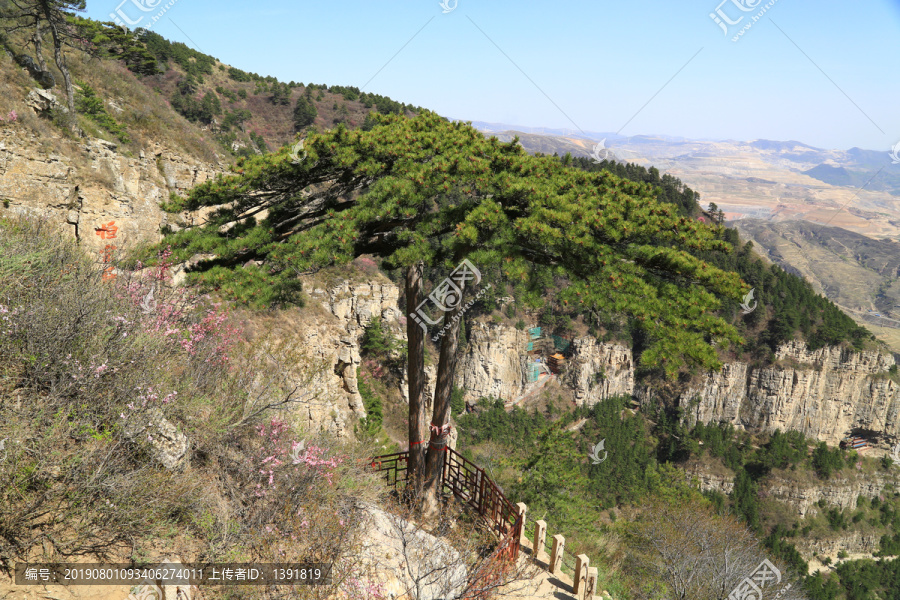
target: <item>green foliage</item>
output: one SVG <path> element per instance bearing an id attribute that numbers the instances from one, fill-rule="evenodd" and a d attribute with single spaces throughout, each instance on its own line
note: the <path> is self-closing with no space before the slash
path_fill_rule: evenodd
<path id="1" fill-rule="evenodd" d="M 240 82 L 250 82 L 255 80 L 254 76 L 246 72 L 241 70 L 234 67 L 228 67 L 228 75 L 233 81 Z"/>
<path id="2" fill-rule="evenodd" d="M 237 109 L 239 110 L 229 111 L 222 120 L 219 128 L 223 131 L 228 131 L 233 127 L 243 130 L 243 126 L 244 122 L 252 118 L 252 114 L 249 110 L 243 109 Z"/>
<path id="3" fill-rule="evenodd" d="M 106 129 L 115 136 L 121 143 L 128 143 L 130 139 L 126 132 L 124 127 L 115 120 L 106 110 L 103 100 L 99 97 L 91 86 L 84 82 L 79 81 L 75 83 L 81 88 L 77 90 L 75 102 L 76 110 Z"/>
<path id="4" fill-rule="evenodd" d="M 397 349 L 397 342 L 384 328 L 381 318 L 376 316 L 371 320 L 369 325 L 365 329 L 361 342 L 361 349 L 364 353 L 378 358 L 385 359 Z"/>
<path id="5" fill-rule="evenodd" d="M 464 389 L 453 386 L 450 399 L 450 405 L 452 414 L 458 417 L 465 413 L 465 403 L 464 399 L 465 391 Z"/>
<path id="6" fill-rule="evenodd" d="M 813 466 L 820 478 L 828 480 L 833 472 L 833 471 L 842 469 L 844 465 L 844 460 L 841 450 L 838 448 L 829 449 L 825 442 L 820 442 L 813 453 Z"/>
<path id="7" fill-rule="evenodd" d="M 598 163 L 591 158 L 583 157 L 573 158 L 569 156 L 560 160 L 569 160 L 571 165 L 576 168 L 591 172 L 608 171 L 623 179 L 648 184 L 653 187 L 656 197 L 659 201 L 675 205 L 679 213 L 684 216 L 698 216 L 700 211 L 697 201 L 700 195 L 687 187 L 677 178 L 668 174 L 661 175 L 655 167 L 647 168 L 634 163 L 621 163 L 609 160 L 604 160 Z"/>
<path id="8" fill-rule="evenodd" d="M 193 96 L 197 89 L 197 80 L 191 75 L 178 82 L 177 90 L 173 96 L 171 102 L 172 107 L 190 121 L 200 122 L 206 124 L 210 124 L 216 116 L 222 114 L 221 102 L 215 92 L 211 91 L 206 92 L 200 101 Z"/>
<path id="9" fill-rule="evenodd" d="M 254 131 L 250 131 L 248 135 L 253 142 L 261 152 L 266 153 L 270 151 L 264 139 L 261 135 Z"/>
<path id="10" fill-rule="evenodd" d="M 849 524 L 842 511 L 836 508 L 833 508 L 826 512 L 826 519 L 831 529 L 836 531 L 847 528 Z"/>
<path id="11" fill-rule="evenodd" d="M 804 590 L 811 600 L 836 600 L 841 590 L 841 586 L 838 582 L 837 578 L 829 574 L 823 575 L 820 571 L 806 578 L 803 583 Z"/>
<path id="12" fill-rule="evenodd" d="M 736 229 L 720 228 L 722 239 L 741 251 L 732 253 L 712 252 L 694 253 L 699 257 L 726 271 L 735 271 L 755 288 L 755 296 L 759 304 L 770 308 L 770 317 L 765 310 L 756 310 L 748 315 L 743 315 L 736 300 L 724 300 L 723 314 L 732 315 L 733 320 L 747 327 L 755 327 L 769 319 L 761 340 L 773 349 L 800 334 L 805 338 L 811 350 L 848 341 L 857 349 L 861 349 L 863 341 L 871 336 L 869 332 L 858 325 L 830 301 L 815 292 L 808 282 L 775 266 L 768 268 L 752 252 L 752 242 L 742 246 Z M 662 175 L 654 168 L 647 169 L 639 165 L 604 161 L 598 164 L 587 158 L 567 159 L 562 156 L 561 161 L 568 161 L 574 166 L 590 171 L 606 170 L 627 179 L 655 186 L 658 200 L 675 205 L 680 213 L 687 217 L 697 217 L 701 212 L 697 201 L 700 196 L 672 175 Z M 721 217 L 715 220 L 721 225 Z"/>
<path id="13" fill-rule="evenodd" d="M 769 441 L 759 452 L 759 461 L 768 469 L 776 468 L 785 469 L 791 465 L 795 465 L 806 459 L 808 452 L 808 442 L 803 434 L 797 431 L 789 431 L 783 434 L 780 429 L 776 429 Z"/>
<path id="14" fill-rule="evenodd" d="M 769 549 L 773 556 L 791 567 L 795 573 L 801 576 L 806 576 L 809 570 L 808 563 L 804 560 L 799 552 L 793 544 L 786 542 L 784 538 L 790 537 L 790 533 L 781 525 L 777 525 L 763 541 L 765 547 Z"/>
<path id="15" fill-rule="evenodd" d="M 297 101 L 294 109 L 293 116 L 294 130 L 300 131 L 312 124 L 317 116 L 318 112 L 313 102 L 305 96 L 300 96 Z"/>
<path id="16" fill-rule="evenodd" d="M 760 520 L 760 510 L 758 496 L 757 484 L 746 470 L 742 469 L 736 473 L 732 495 L 732 500 L 736 513 L 745 520 L 748 526 L 753 530 L 757 532 L 761 531 Z"/>
<path id="17" fill-rule="evenodd" d="M 237 176 L 212 180 L 193 189 L 183 207 L 216 207 L 208 224 L 176 233 L 167 240 L 179 254 L 202 250 L 217 255 L 216 264 L 233 266 L 260 259 L 272 275 L 348 262 L 362 253 L 376 253 L 394 267 L 418 258 L 434 266 L 458 264 L 461 255 L 483 268 L 495 266 L 509 280 L 530 281 L 535 258 L 568 278 L 557 298 L 561 305 L 631 315 L 644 340 L 640 361 L 645 368 L 657 368 L 673 377 L 683 361 L 716 369 L 721 362 L 709 342 L 715 340 L 723 346 L 741 341 L 734 328 L 712 314 L 723 296 L 740 297 L 745 288 L 738 278 L 692 256 L 687 249 L 728 249 L 708 226 L 675 216 L 669 207 L 656 201 L 652 189 L 603 172 L 590 173 L 563 167 L 556 159 L 529 156 L 516 144 L 489 140 L 464 123 L 450 123 L 431 112 L 414 118 L 386 117 L 369 132 L 339 128 L 307 137 L 304 148 L 310 158 L 294 165 L 287 147 L 277 154 L 255 157 L 236 165 Z M 321 199 L 326 203 L 297 228 L 298 214 Z M 268 214 L 259 224 L 242 218 L 264 205 Z M 194 272 L 203 280 L 211 263 L 202 261 Z M 354 197 L 352 202 L 335 202 L 340 197 Z"/>
<path id="18" fill-rule="evenodd" d="M 473 445 L 489 441 L 512 448 L 531 448 L 547 425 L 546 417 L 535 412 L 529 413 L 517 406 L 507 413 L 502 399 L 484 398 L 479 401 L 480 410 L 475 413 L 454 412 L 459 428 L 461 439 L 465 439 L 466 445 Z"/>
<path id="19" fill-rule="evenodd" d="M 216 59 L 199 51 L 195 50 L 180 42 L 170 42 L 155 32 L 143 29 L 139 30 L 140 38 L 149 53 L 153 55 L 159 63 L 166 64 L 172 60 L 185 71 L 186 75 L 196 78 L 198 82 L 203 83 L 203 75 L 212 74 Z"/>
<path id="20" fill-rule="evenodd" d="M 291 89 L 287 84 L 275 83 L 272 87 L 272 92 L 273 94 L 271 100 L 274 105 L 290 105 Z"/>
<path id="21" fill-rule="evenodd" d="M 848 341 L 857 349 L 862 349 L 863 340 L 870 338 L 869 332 L 858 325 L 835 305 L 814 290 L 809 282 L 785 271 L 776 265 L 767 266 L 751 253 L 750 245 L 741 246 L 739 234 L 736 229 L 722 229 L 722 239 L 740 250 L 728 255 L 716 252 L 709 253 L 701 252 L 696 255 L 723 269 L 735 271 L 755 289 L 755 300 L 759 306 L 750 316 L 742 317 L 738 301 L 724 301 L 724 310 L 738 318 L 746 319 L 747 326 L 765 323 L 766 315 L 771 315 L 761 335 L 761 341 L 774 350 L 779 345 L 794 338 L 798 334 L 804 338 L 811 350 Z"/>
<path id="22" fill-rule="evenodd" d="M 125 31 L 111 22 L 102 22 L 83 18 L 76 15 L 70 15 L 67 20 L 76 31 L 79 38 L 90 41 L 93 46 L 92 53 L 101 57 L 121 60 L 130 71 L 139 75 L 153 75 L 163 72 L 159 67 L 156 56 L 148 50 L 143 40 L 129 32 Z"/>
<path id="23" fill-rule="evenodd" d="M 364 438 L 372 438 L 378 435 L 382 429 L 383 421 L 383 404 L 380 397 L 372 391 L 372 387 L 360 370 L 357 377 L 357 382 L 358 388 L 367 416 L 358 423 L 356 430 L 357 435 Z"/>

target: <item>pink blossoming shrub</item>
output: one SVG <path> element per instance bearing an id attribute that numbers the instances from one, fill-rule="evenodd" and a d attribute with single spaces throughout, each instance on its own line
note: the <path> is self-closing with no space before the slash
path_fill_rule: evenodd
<path id="1" fill-rule="evenodd" d="M 233 324 L 228 312 L 221 303 L 210 303 L 207 296 L 201 296 L 183 288 L 175 288 L 171 286 L 173 266 L 172 252 L 170 247 L 160 253 L 154 266 L 144 269 L 141 262 L 137 263 L 137 274 L 124 280 L 120 285 L 122 292 L 140 311 L 140 325 L 145 332 L 158 334 L 179 345 L 192 357 L 198 357 L 205 362 L 224 367 L 229 361 L 229 352 L 241 337 L 241 330 Z"/>

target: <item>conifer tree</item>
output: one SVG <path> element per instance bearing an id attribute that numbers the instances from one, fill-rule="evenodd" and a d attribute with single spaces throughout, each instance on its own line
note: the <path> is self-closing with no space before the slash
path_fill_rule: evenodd
<path id="1" fill-rule="evenodd" d="M 165 238 L 183 260 L 202 252 L 216 255 L 191 269 L 190 279 L 220 291 L 224 297 L 266 307 L 288 302 L 299 292 L 295 274 L 347 262 L 364 253 L 382 256 L 388 266 L 407 269 L 407 312 L 416 311 L 418 266 L 451 269 L 465 259 L 478 266 L 500 266 L 506 279 L 528 281 L 538 264 L 551 267 L 571 282 L 558 296 L 564 304 L 631 316 L 645 332 L 648 341 L 640 362 L 674 376 L 683 363 L 718 369 L 719 361 L 709 342 L 741 342 L 735 329 L 713 313 L 723 296 L 739 299 L 750 289 L 736 274 L 724 272 L 691 255 L 687 250 L 730 250 L 716 235 L 717 229 L 675 214 L 673 208 L 657 202 L 651 186 L 625 181 L 607 172 L 588 173 L 566 166 L 551 157 L 529 156 L 514 140 L 506 144 L 486 138 L 468 124 L 451 123 L 427 111 L 412 119 L 394 115 L 377 117 L 378 124 L 369 131 L 349 131 L 342 127 L 306 138 L 303 161 L 292 160 L 289 146 L 274 154 L 240 161 L 235 174 L 205 183 L 166 207 L 173 211 L 214 207 L 206 225 L 184 229 Z M 441 338 L 431 435 L 423 472 L 411 465 L 412 477 L 421 476 L 432 508 L 437 499 L 458 340 L 460 302 L 443 316 L 447 331 Z M 419 414 L 414 414 L 424 379 L 422 330 L 409 319 L 410 445 L 423 441 Z"/>
<path id="2" fill-rule="evenodd" d="M 70 43 L 74 34 L 68 24 L 67 19 L 72 13 L 85 11 L 85 0 L 13 0 L 4 6 L 0 18 L 3 22 L 5 30 L 9 32 L 25 27 L 35 30 L 31 40 L 39 56 L 38 61 L 43 62 L 41 47 L 42 41 L 42 29 L 49 31 L 53 43 L 54 61 L 63 76 L 68 108 L 71 114 L 75 113 L 74 90 L 63 47 Z"/>

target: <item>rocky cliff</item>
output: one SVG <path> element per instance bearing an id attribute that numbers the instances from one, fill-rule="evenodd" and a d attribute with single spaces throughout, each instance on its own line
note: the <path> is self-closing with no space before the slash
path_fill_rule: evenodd
<path id="1" fill-rule="evenodd" d="M 526 388 L 525 367 L 526 349 L 528 338 L 527 332 L 498 324 L 467 321 L 468 343 L 457 364 L 456 385 L 465 391 L 464 399 L 468 402 L 473 402 L 482 397 L 491 397 L 512 400 L 523 394 Z"/>
<path id="2" fill-rule="evenodd" d="M 771 432 L 776 429 L 801 431 L 807 436 L 835 445 L 848 434 L 861 433 L 877 443 L 884 450 L 900 441 L 900 386 L 885 375 L 894 362 L 892 355 L 878 352 L 854 352 L 838 347 L 829 347 L 810 352 L 803 343 L 794 342 L 781 346 L 776 353 L 777 364 L 760 368 L 752 368 L 746 363 L 738 362 L 726 364 L 720 372 L 710 372 L 700 381 L 687 386 L 679 395 L 679 404 L 687 409 L 690 422 L 702 421 L 706 423 L 724 421 L 745 429 Z M 653 390 L 645 389 L 639 393 L 643 402 L 653 397 Z"/>
<path id="3" fill-rule="evenodd" d="M 860 496 L 869 499 L 878 497 L 882 500 L 900 484 L 900 469 L 894 467 L 886 472 L 842 472 L 825 481 L 807 479 L 808 473 L 796 476 L 792 471 L 776 471 L 760 481 L 759 497 L 774 499 L 790 507 L 799 518 L 817 515 L 823 511 L 817 504 L 824 500 L 826 511 L 835 508 L 852 511 L 858 508 L 857 502 Z M 879 549 L 881 534 L 856 530 L 831 532 L 825 537 L 797 538 L 794 543 L 807 559 L 814 553 L 830 555 L 842 550 L 849 553 L 872 553 Z M 685 469 L 688 478 L 696 480 L 701 490 L 714 490 L 727 495 L 734 489 L 733 475 L 706 472 L 699 465 L 693 464 Z"/>
<path id="4" fill-rule="evenodd" d="M 513 400 L 527 393 L 538 384 L 528 383 L 526 375 L 528 360 L 527 349 L 528 333 L 504 325 L 474 322 L 469 325 L 468 343 L 457 368 L 456 385 L 465 390 L 465 399 L 470 402 L 488 396 Z M 562 373 L 563 383 L 573 389 L 577 404 L 591 405 L 608 397 L 622 394 L 629 395 L 634 391 L 634 368 L 631 350 L 623 345 L 599 342 L 593 337 L 574 338 L 566 371 Z"/>
<path id="5" fill-rule="evenodd" d="M 296 361 L 308 367 L 302 374 L 298 371 L 292 374 L 303 387 L 308 399 L 297 407 L 295 417 L 304 427 L 328 431 L 339 437 L 349 437 L 358 419 L 367 415 L 357 388 L 357 371 L 360 364 L 360 342 L 366 327 L 374 317 L 380 317 L 386 327 L 396 335 L 400 334 L 398 302 L 399 288 L 385 281 L 381 282 L 352 283 L 345 281 L 325 289 L 310 281 L 304 281 L 304 286 L 309 292 L 312 302 L 325 310 L 304 310 L 297 315 L 297 319 L 280 326 L 281 335 L 290 335 L 294 347 L 299 348 L 303 358 Z"/>
<path id="6" fill-rule="evenodd" d="M 159 209 L 160 202 L 167 200 L 172 192 L 180 194 L 224 171 L 225 166 L 202 163 L 158 145 L 143 149 L 137 157 L 118 153 L 115 143 L 89 138 L 73 141 L 58 137 L 52 140 L 40 139 L 24 127 L 8 124 L 0 129 L 0 214 L 42 215 L 57 223 L 70 227 L 74 236 L 91 248 L 159 239 L 160 226 L 175 220 Z M 66 154 L 59 153 L 58 148 L 66 148 Z"/>
<path id="7" fill-rule="evenodd" d="M 590 406 L 606 398 L 622 395 L 631 395 L 634 390 L 634 364 L 631 349 L 619 344 L 598 342 L 594 337 L 580 337 L 573 340 L 572 354 L 568 371 L 564 379 L 574 390 L 577 404 Z"/>

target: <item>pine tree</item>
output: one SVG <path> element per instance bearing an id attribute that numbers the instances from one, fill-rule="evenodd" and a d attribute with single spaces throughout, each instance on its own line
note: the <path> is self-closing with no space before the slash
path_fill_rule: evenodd
<path id="1" fill-rule="evenodd" d="M 307 127 L 313 123 L 318 113 L 317 109 L 309 97 L 307 95 L 299 97 L 295 106 L 293 117 L 295 130 L 299 131 Z"/>
<path id="2" fill-rule="evenodd" d="M 721 364 L 709 342 L 742 342 L 735 329 L 711 313 L 720 306 L 720 295 L 738 300 L 750 289 L 736 274 L 724 272 L 689 254 L 688 249 L 730 251 L 730 246 L 716 237 L 716 230 L 694 220 L 675 215 L 672 207 L 658 202 L 651 186 L 622 180 L 607 172 L 588 173 L 565 166 L 551 157 L 530 157 L 514 140 L 504 144 L 463 123 L 451 123 L 434 113 L 424 112 L 417 117 L 381 116 L 371 131 L 349 131 L 342 126 L 305 139 L 303 162 L 292 161 L 291 148 L 239 162 L 235 175 L 204 183 L 166 207 L 173 211 L 215 207 L 207 224 L 173 233 L 166 240 L 183 260 L 202 252 L 217 256 L 199 263 L 190 274 L 191 280 L 219 290 L 225 297 L 264 306 L 290 302 L 297 292 L 296 274 L 350 261 L 363 253 L 381 256 L 388 267 L 407 270 L 408 313 L 416 311 L 421 277 L 416 266 L 452 270 L 464 259 L 483 268 L 499 268 L 507 280 L 527 282 L 539 272 L 535 265 L 553 266 L 571 282 L 558 296 L 564 305 L 630 316 L 647 338 L 640 362 L 674 376 L 684 362 L 717 369 Z M 446 333 L 441 340 L 432 424 L 439 428 L 447 423 L 459 335 L 459 305 L 444 314 Z M 422 329 L 408 319 L 411 407 L 424 375 Z M 443 456 L 442 436 L 433 432 L 424 467 L 429 498 L 436 498 Z M 410 431 L 420 426 L 411 408 Z"/>

